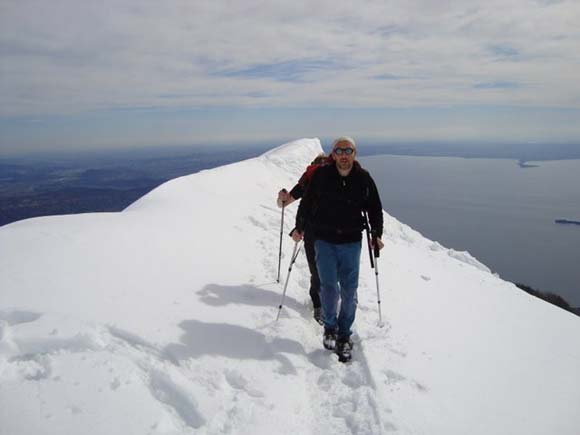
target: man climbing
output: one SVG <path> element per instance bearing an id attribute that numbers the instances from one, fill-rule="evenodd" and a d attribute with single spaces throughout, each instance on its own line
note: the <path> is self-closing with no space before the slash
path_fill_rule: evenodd
<path id="1" fill-rule="evenodd" d="M 320 280 L 320 292 L 324 329 L 323 344 L 326 349 L 335 350 L 342 362 L 350 361 L 353 343 L 350 338 L 356 310 L 362 234 L 364 223 L 363 212 L 367 211 L 370 223 L 373 243 L 380 249 L 384 246 L 381 240 L 383 229 L 382 205 L 375 183 L 370 175 L 356 160 L 356 143 L 351 137 L 340 137 L 334 141 L 331 155 L 334 163 L 319 168 L 313 175 L 300 203 L 296 219 L 296 227 L 292 234 L 293 241 L 302 240 L 306 227 L 314 239 L 316 264 Z M 340 298 L 340 311 L 337 313 Z"/>
<path id="2" fill-rule="evenodd" d="M 310 280 L 310 288 L 309 293 L 312 301 L 314 312 L 314 319 L 320 324 L 322 324 L 322 313 L 320 297 L 320 281 L 316 265 L 314 246 L 314 240 L 311 236 L 311 232 L 307 226 L 304 232 L 304 244 L 309 270 L 311 275 Z M 285 188 L 279 192 L 277 202 L 278 207 L 287 206 L 296 200 L 302 198 L 314 172 L 321 166 L 328 164 L 329 159 L 324 153 L 320 153 L 310 164 L 297 183 L 289 193 Z"/>

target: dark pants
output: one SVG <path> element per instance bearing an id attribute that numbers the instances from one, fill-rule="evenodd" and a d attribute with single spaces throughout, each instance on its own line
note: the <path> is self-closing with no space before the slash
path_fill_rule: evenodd
<path id="1" fill-rule="evenodd" d="M 320 281 L 317 268 L 316 261 L 316 257 L 314 245 L 314 240 L 311 235 L 307 231 L 304 236 L 304 244 L 308 265 L 310 272 L 311 276 L 310 281 L 310 294 L 314 308 L 318 308 L 321 307 L 320 292 Z"/>

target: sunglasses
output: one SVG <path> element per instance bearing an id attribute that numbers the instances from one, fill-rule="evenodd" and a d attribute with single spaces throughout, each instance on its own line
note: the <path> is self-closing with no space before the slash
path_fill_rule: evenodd
<path id="1" fill-rule="evenodd" d="M 341 154 L 351 155 L 354 153 L 354 149 L 349 147 L 345 148 L 336 147 L 333 151 L 336 155 L 343 155 Z"/>

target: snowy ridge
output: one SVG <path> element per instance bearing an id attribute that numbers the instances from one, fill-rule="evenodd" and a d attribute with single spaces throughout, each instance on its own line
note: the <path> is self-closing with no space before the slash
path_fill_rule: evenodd
<path id="1" fill-rule="evenodd" d="M 338 364 L 336 357 L 321 348 L 321 328 L 312 320 L 308 294 L 308 267 L 301 253 L 289 281 L 286 303 L 279 323 L 274 322 L 283 286 L 275 283 L 281 211 L 274 205 L 277 190 L 291 187 L 321 148 L 318 139 L 303 139 L 280 146 L 256 158 L 168 181 L 121 212 L 31 219 L 0 228 L 0 435 L 81 433 L 92 434 L 355 434 L 575 434 L 580 423 L 577 410 L 580 406 L 580 350 L 573 345 L 580 334 L 579 318 L 529 296 L 490 273 L 489 269 L 468 254 L 445 249 L 385 213 L 385 248 L 379 262 L 385 328 L 378 328 L 375 278 L 363 249 L 353 364 Z M 283 279 L 292 247 L 291 239 L 284 237 Z M 292 228 L 296 204 L 286 210 L 285 234 Z"/>

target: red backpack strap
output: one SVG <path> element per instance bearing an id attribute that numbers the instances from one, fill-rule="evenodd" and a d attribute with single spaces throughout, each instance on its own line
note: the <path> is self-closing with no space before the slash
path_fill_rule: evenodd
<path id="1" fill-rule="evenodd" d="M 322 166 L 321 164 L 312 164 L 314 165 L 309 165 L 306 170 L 301 177 L 298 183 L 302 186 L 304 187 L 308 185 L 311 180 L 314 173 L 318 168 Z"/>

